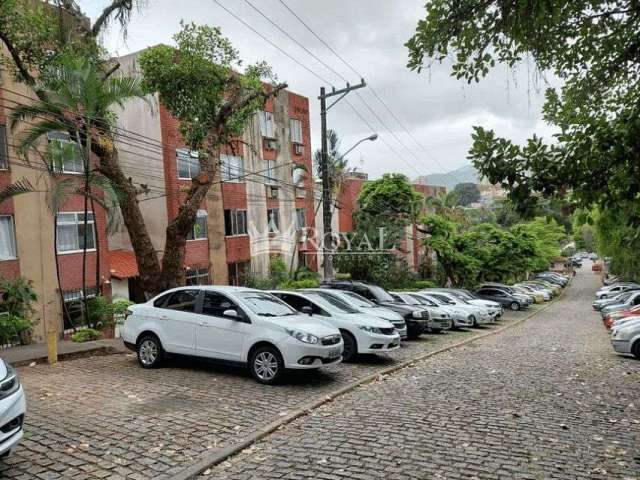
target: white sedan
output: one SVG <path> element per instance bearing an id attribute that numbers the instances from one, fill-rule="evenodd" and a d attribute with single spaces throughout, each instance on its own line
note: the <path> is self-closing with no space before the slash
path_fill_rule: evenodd
<path id="1" fill-rule="evenodd" d="M 343 360 L 348 361 L 358 354 L 382 353 L 392 351 L 400 348 L 400 336 L 394 327 L 390 322 L 360 312 L 336 296 L 318 289 L 318 290 L 284 291 L 275 291 L 271 292 L 297 310 L 307 313 L 313 318 L 322 319 L 330 323 L 340 330 L 343 338 L 344 346 Z"/>
<path id="2" fill-rule="evenodd" d="M 23 424 L 26 411 L 26 404 L 25 395 L 16 370 L 7 363 L 0 359 L 0 457 L 6 457 L 10 452 L 12 448 L 16 446 L 23 436 Z"/>
<path id="3" fill-rule="evenodd" d="M 343 350 L 343 343 L 339 330 L 327 322 L 300 314 L 285 303 L 269 293 L 241 287 L 221 286 L 192 286 L 173 289 L 163 293 L 145 303 L 129 307 L 122 335 L 125 345 L 137 352 L 139 362 L 144 369 L 158 366 L 165 354 L 195 356 L 248 365 L 251 374 L 259 383 L 272 384 L 278 382 L 286 369 L 317 369 L 323 366 L 340 362 Z"/>

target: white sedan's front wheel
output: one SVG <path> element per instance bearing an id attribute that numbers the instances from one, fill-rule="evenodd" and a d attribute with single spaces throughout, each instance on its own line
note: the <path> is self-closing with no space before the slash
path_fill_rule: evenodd
<path id="1" fill-rule="evenodd" d="M 140 338 L 137 344 L 137 355 L 140 365 L 144 368 L 156 368 L 160 363 L 162 359 L 162 346 L 157 336 L 152 334 L 147 334 Z"/>
<path id="2" fill-rule="evenodd" d="M 264 346 L 257 349 L 253 352 L 249 361 L 249 366 L 251 373 L 255 380 L 261 383 L 270 385 L 278 383 L 284 372 L 284 363 L 279 351 L 275 348 L 270 346 Z"/>

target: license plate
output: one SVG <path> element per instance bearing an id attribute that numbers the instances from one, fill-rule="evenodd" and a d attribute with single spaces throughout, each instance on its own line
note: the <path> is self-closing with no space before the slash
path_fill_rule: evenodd
<path id="1" fill-rule="evenodd" d="M 333 359 L 338 358 L 341 354 L 340 349 L 331 349 L 330 351 L 329 349 L 328 357 L 329 359 Z"/>

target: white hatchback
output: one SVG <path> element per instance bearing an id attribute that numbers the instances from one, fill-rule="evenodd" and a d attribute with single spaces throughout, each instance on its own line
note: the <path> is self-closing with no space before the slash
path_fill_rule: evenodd
<path id="1" fill-rule="evenodd" d="M 301 314 L 274 296 L 266 292 L 241 287 L 221 286 L 192 286 L 173 289 L 163 293 L 145 303 L 129 307 L 122 335 L 125 345 L 137 352 L 139 362 L 143 368 L 157 367 L 165 354 L 188 355 L 247 365 L 253 377 L 260 383 L 271 384 L 278 382 L 286 369 L 315 369 L 341 361 L 343 350 L 342 338 L 338 329 L 327 322 Z"/>
<path id="2" fill-rule="evenodd" d="M 400 336 L 392 324 L 388 321 L 360 312 L 336 296 L 318 289 L 311 290 L 291 291 L 275 291 L 271 292 L 297 310 L 309 314 L 309 318 L 329 322 L 341 331 L 344 344 L 343 360 L 348 361 L 358 354 L 384 353 L 398 349 L 400 345 Z"/>
<path id="3" fill-rule="evenodd" d="M 23 436 L 23 424 L 26 411 L 26 404 L 25 395 L 16 370 L 7 363 L 0 359 L 0 457 L 5 457 L 9 454 L 11 449 L 16 446 Z"/>

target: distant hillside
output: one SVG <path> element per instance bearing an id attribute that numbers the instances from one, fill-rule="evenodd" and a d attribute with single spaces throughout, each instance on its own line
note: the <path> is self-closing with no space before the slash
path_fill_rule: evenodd
<path id="1" fill-rule="evenodd" d="M 449 191 L 454 188 L 456 184 L 469 182 L 474 183 L 479 183 L 479 176 L 477 170 L 471 165 L 466 165 L 455 170 L 445 173 L 430 174 L 416 178 L 415 182 L 423 182 L 430 185 L 445 185 Z"/>

